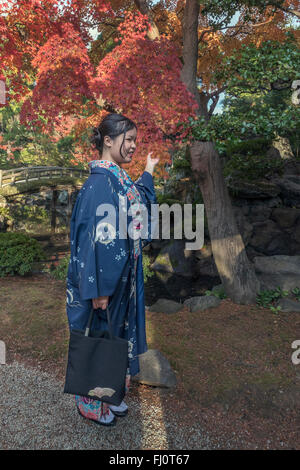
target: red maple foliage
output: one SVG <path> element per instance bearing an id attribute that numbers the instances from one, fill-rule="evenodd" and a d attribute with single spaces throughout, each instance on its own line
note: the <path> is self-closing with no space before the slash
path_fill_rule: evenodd
<path id="1" fill-rule="evenodd" d="M 20 12 L 12 8 L 6 19 L 1 18 L 2 32 L 6 39 L 3 55 L 6 67 L 11 72 L 7 74 L 14 92 L 14 99 L 23 101 L 20 117 L 20 122 L 32 130 L 36 129 L 48 134 L 53 141 L 73 132 L 77 140 L 72 164 L 84 163 L 99 156 L 97 151 L 92 148 L 87 137 L 92 126 L 98 125 L 109 109 L 126 115 L 136 123 L 138 130 L 136 159 L 128 169 L 133 178 L 143 169 L 148 151 L 160 156 L 159 174 L 167 177 L 164 167 L 165 162 L 170 162 L 169 148 L 174 144 L 176 134 L 182 136 L 176 127 L 178 121 L 185 121 L 189 115 L 195 115 L 197 105 L 192 95 L 180 80 L 181 63 L 178 57 L 179 53 L 178 47 L 166 35 L 152 42 L 147 36 L 147 31 L 151 26 L 147 17 L 138 12 L 125 12 L 124 20 L 117 28 L 118 35 L 115 39 L 116 45 L 111 52 L 107 53 L 96 68 L 92 65 L 87 46 L 90 38 L 78 18 L 83 18 L 87 8 L 92 3 L 86 0 L 77 0 L 67 4 L 63 16 L 58 16 L 59 2 L 54 0 L 43 2 L 39 0 L 30 0 L 30 2 L 20 2 Z M 27 39 L 26 44 L 21 49 L 20 38 L 12 37 L 11 30 L 13 18 L 20 20 Z M 96 16 L 106 14 L 114 16 L 110 3 L 103 0 L 93 0 Z M 23 64 L 25 56 L 31 57 L 30 64 L 24 69 Z M 34 79 L 34 85 L 31 91 L 29 85 Z M 30 11 L 30 15 L 25 17 L 25 11 Z"/>

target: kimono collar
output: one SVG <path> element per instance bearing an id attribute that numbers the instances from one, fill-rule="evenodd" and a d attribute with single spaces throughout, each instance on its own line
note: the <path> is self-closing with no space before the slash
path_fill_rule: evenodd
<path id="1" fill-rule="evenodd" d="M 96 168 L 105 168 L 117 171 L 122 171 L 122 169 L 120 166 L 113 162 L 108 160 L 93 160 L 88 163 L 88 165 L 90 169 L 90 173 L 94 173 L 93 172 L 92 170 Z"/>
<path id="2" fill-rule="evenodd" d="M 104 168 L 107 169 L 113 173 L 121 184 L 127 196 L 132 203 L 135 199 L 141 203 L 142 199 L 139 192 L 134 183 L 130 177 L 127 172 L 118 165 L 113 162 L 106 160 L 94 160 L 87 163 L 90 168 L 90 173 L 99 173 L 98 169 Z"/>

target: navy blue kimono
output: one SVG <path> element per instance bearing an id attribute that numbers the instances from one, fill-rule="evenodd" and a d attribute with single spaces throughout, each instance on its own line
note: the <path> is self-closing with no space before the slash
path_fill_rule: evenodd
<path id="1" fill-rule="evenodd" d="M 157 224 L 157 216 L 151 217 L 151 204 L 157 204 L 152 175 L 146 170 L 137 181 L 133 182 L 125 170 L 108 160 L 96 160 L 89 163 L 90 175 L 82 187 L 77 197 L 72 214 L 70 228 L 71 254 L 67 277 L 67 299 L 66 308 L 70 329 L 85 329 L 92 306 L 92 299 L 101 296 L 109 296 L 109 307 L 114 335 L 128 340 L 129 375 L 136 375 L 139 371 L 138 355 L 147 351 L 145 320 L 144 285 L 142 257 L 142 248 L 151 241 L 151 224 Z M 130 213 L 130 205 L 143 203 L 148 213 L 148 235 L 141 238 L 140 210 Z M 98 330 L 107 330 L 106 310 L 95 309 L 92 328 Z M 109 204 L 115 208 L 115 212 L 107 212 L 103 204 Z M 134 228 L 135 238 L 130 237 L 127 230 Z M 120 232 L 127 233 L 127 238 L 120 238 Z M 126 216 L 121 217 L 122 211 Z"/>

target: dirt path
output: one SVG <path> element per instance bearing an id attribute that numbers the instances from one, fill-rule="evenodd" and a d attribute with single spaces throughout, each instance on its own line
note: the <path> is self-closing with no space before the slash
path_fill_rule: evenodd
<path id="1" fill-rule="evenodd" d="M 247 306 L 236 305 L 226 298 L 218 307 L 201 312 L 190 313 L 186 308 L 175 314 L 147 312 L 147 335 L 149 348 L 159 349 L 168 359 L 177 376 L 178 386 L 172 390 L 161 389 L 133 383 L 128 399 L 139 409 L 139 417 L 153 430 L 151 439 L 143 441 L 143 447 L 155 442 L 155 435 L 162 435 L 160 445 L 168 449 L 182 448 L 267 449 L 300 449 L 300 394 L 299 389 L 300 367 L 291 363 L 291 343 L 300 337 L 300 313 L 275 313 L 255 305 Z M 30 278 L 8 278 L 0 280 L 0 323 L 1 339 L 7 344 L 7 364 L 12 365 L 14 361 L 45 371 L 61 384 L 64 379 L 68 332 L 65 312 L 65 284 L 42 276 L 34 276 Z"/>

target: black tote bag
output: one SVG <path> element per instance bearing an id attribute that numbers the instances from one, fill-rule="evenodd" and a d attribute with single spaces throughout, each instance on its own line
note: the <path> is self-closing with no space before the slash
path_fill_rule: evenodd
<path id="1" fill-rule="evenodd" d="M 112 332 L 109 309 L 107 306 L 108 331 L 102 331 L 90 330 L 94 311 L 93 307 L 90 315 L 87 326 L 85 330 L 71 330 L 70 336 L 64 393 L 79 395 L 108 403 L 117 406 L 121 403 L 125 395 L 125 382 L 128 363 L 128 341 L 112 335 Z"/>

